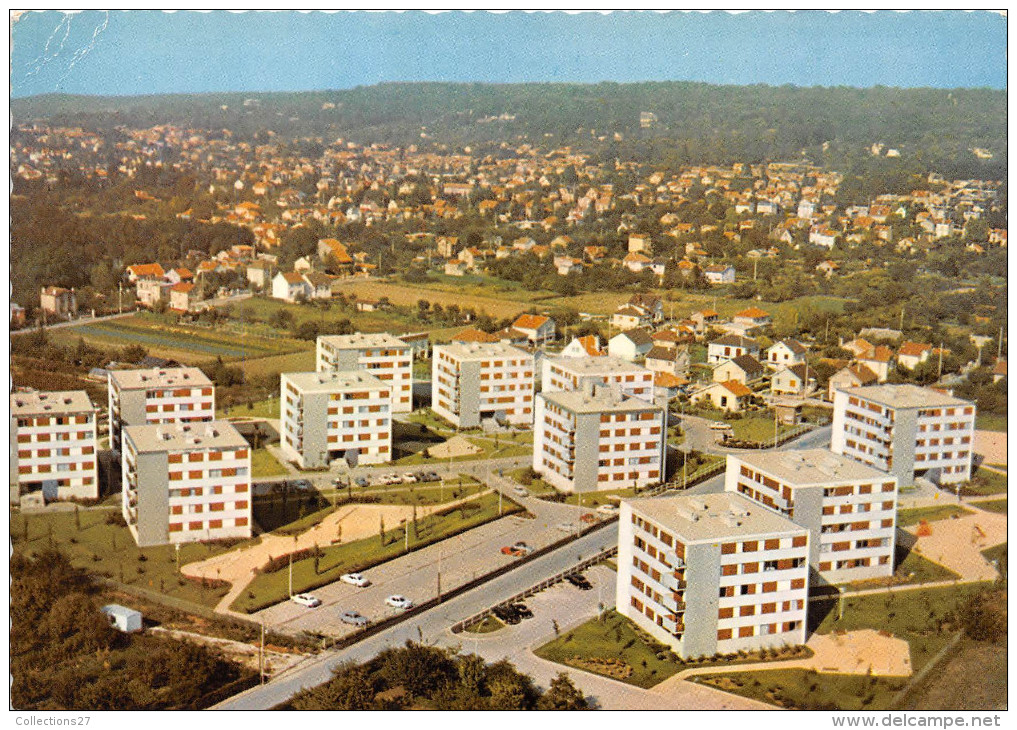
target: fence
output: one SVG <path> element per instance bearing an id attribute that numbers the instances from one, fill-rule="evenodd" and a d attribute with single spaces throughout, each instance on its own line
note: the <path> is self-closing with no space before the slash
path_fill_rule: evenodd
<path id="1" fill-rule="evenodd" d="M 657 496 L 665 492 L 678 489 L 684 489 L 699 483 L 716 475 L 724 472 L 726 468 L 726 460 L 722 460 L 717 462 L 695 470 L 692 474 L 687 476 L 684 480 L 679 479 L 672 482 L 667 482 L 655 487 L 641 491 L 638 496 L 643 497 L 652 497 Z"/>
<path id="2" fill-rule="evenodd" d="M 493 613 L 496 609 L 528 598 L 564 580 L 570 575 L 576 574 L 617 554 L 618 548 L 613 546 L 589 558 L 585 559 L 573 566 L 522 591 L 475 615 L 454 624 L 451 628 L 452 633 L 458 633 L 482 621 Z"/>

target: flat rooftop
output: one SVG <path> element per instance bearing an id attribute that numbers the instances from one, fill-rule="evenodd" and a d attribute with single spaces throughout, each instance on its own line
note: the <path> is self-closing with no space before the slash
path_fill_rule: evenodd
<path id="1" fill-rule="evenodd" d="M 632 396 L 627 396 L 609 387 L 595 387 L 592 394 L 583 390 L 571 391 L 557 391 L 539 394 L 545 401 L 556 405 L 573 413 L 638 412 L 649 410 L 661 411 L 660 407 L 651 402 Z"/>
<path id="2" fill-rule="evenodd" d="M 213 386 L 212 381 L 199 369 L 195 367 L 182 367 L 178 368 L 159 368 L 135 370 L 109 370 L 111 382 L 115 383 L 121 390 L 144 389 L 166 387 L 194 387 Z"/>
<path id="3" fill-rule="evenodd" d="M 635 372 L 650 373 L 648 369 L 617 357 L 607 356 L 599 356 L 597 357 L 581 357 L 577 358 L 565 357 L 548 358 L 547 362 L 578 375 L 608 375 L 618 372 L 631 373 Z"/>
<path id="4" fill-rule="evenodd" d="M 10 401 L 12 416 L 43 415 L 54 415 L 75 413 L 92 412 L 96 410 L 89 397 L 85 391 L 61 391 L 57 392 L 18 392 L 10 394 Z"/>
<path id="5" fill-rule="evenodd" d="M 305 372 L 282 373 L 282 377 L 299 390 L 306 393 L 319 392 L 326 392 L 330 393 L 353 389 L 391 390 L 390 385 L 364 371 L 358 370 L 351 371 Z"/>
<path id="6" fill-rule="evenodd" d="M 350 335 L 328 335 L 318 337 L 318 343 L 339 350 L 352 350 L 369 349 L 381 347 L 393 349 L 408 349 L 409 345 L 402 340 L 388 333 L 355 333 Z"/>
<path id="7" fill-rule="evenodd" d="M 501 342 L 493 343 L 486 343 L 471 342 L 467 343 L 452 343 L 435 346 L 434 350 L 440 350 L 459 360 L 480 360 L 495 357 L 507 357 L 527 359 L 533 360 L 533 356 L 524 350 Z"/>
<path id="8" fill-rule="evenodd" d="M 241 448 L 247 447 L 248 443 L 232 424 L 227 421 L 208 421 L 204 422 L 162 424 L 129 426 L 124 429 L 125 438 L 133 443 L 138 453 L 169 451 L 201 451 L 210 449 Z"/>
<path id="9" fill-rule="evenodd" d="M 925 388 L 909 384 L 884 384 L 840 389 L 844 392 L 855 395 L 891 408 L 923 408 L 953 406 L 970 406 L 975 404 L 970 402 L 944 394 L 930 388 Z"/>
<path id="10" fill-rule="evenodd" d="M 792 534 L 805 534 L 807 530 L 737 493 L 726 493 L 622 500 L 630 505 L 634 511 L 674 533 L 679 540 L 687 544 L 697 542 Z"/>
<path id="11" fill-rule="evenodd" d="M 802 450 L 746 452 L 732 457 L 752 468 L 776 478 L 792 487 L 799 486 L 827 485 L 835 482 L 846 481 L 871 480 L 879 483 L 894 478 L 886 473 L 842 455 L 837 455 L 826 449 L 816 449 Z"/>

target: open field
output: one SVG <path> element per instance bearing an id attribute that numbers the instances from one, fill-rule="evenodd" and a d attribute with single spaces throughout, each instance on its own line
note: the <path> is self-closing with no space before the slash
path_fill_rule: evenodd
<path id="1" fill-rule="evenodd" d="M 247 377 L 278 377 L 281 372 L 309 372 L 314 370 L 316 356 L 313 347 L 312 348 L 303 351 L 245 360 L 235 364 L 241 368 Z"/>
<path id="2" fill-rule="evenodd" d="M 973 495 L 977 496 L 986 495 L 1005 495 L 1007 492 L 1007 475 L 992 471 L 982 468 L 978 468 L 972 475 L 971 482 L 963 488 L 964 495 Z"/>
<path id="3" fill-rule="evenodd" d="M 604 612 L 600 618 L 592 619 L 550 641 L 534 651 L 537 656 L 557 663 L 595 673 L 644 688 L 652 687 L 676 673 L 692 667 L 704 667 L 716 665 L 731 666 L 763 660 L 759 655 L 748 654 L 735 658 L 698 661 L 683 661 L 675 654 L 640 629 L 627 618 L 612 610 Z M 806 649 L 795 654 L 789 653 L 783 658 L 805 658 L 812 654 Z"/>
<path id="4" fill-rule="evenodd" d="M 811 603 L 809 624 L 818 623 L 817 632 L 821 634 L 869 628 L 888 632 L 909 642 L 912 670 L 917 673 L 951 640 L 955 630 L 942 624 L 948 614 L 974 594 L 984 589 L 987 583 L 945 588 L 845 597 L 843 619 L 837 620 L 837 598 Z M 877 710 L 886 709 L 896 693 L 906 686 L 906 678 L 884 678 L 861 675 L 825 674 L 803 669 L 774 670 L 701 676 L 696 680 L 740 695 L 794 709 L 810 709 Z"/>
<path id="5" fill-rule="evenodd" d="M 178 575 L 177 558 L 181 565 L 213 556 L 229 549 L 226 545 L 214 543 L 189 543 L 181 546 L 178 555 L 173 545 L 139 548 L 128 530 L 119 519 L 119 513 L 107 510 L 81 510 L 76 518 L 74 512 L 54 512 L 38 514 L 11 513 L 11 537 L 16 551 L 35 553 L 51 546 L 63 552 L 75 566 L 120 582 L 206 606 L 215 606 L 228 589 L 228 585 L 214 586 Z M 107 518 L 117 521 L 110 524 Z"/>
<path id="6" fill-rule="evenodd" d="M 950 653 L 937 670 L 916 687 L 899 709 L 904 711 L 915 710 L 923 712 L 940 711 L 982 712 L 1007 709 L 1007 645 L 976 641 L 964 638 Z M 958 677 L 969 677 L 969 681 L 957 682 Z"/>
<path id="7" fill-rule="evenodd" d="M 154 355 L 170 358 L 189 363 L 212 360 L 219 356 L 225 359 L 254 358 L 290 352 L 307 347 L 307 343 L 283 337 L 269 338 L 227 330 L 172 324 L 157 315 L 142 313 L 120 319 L 51 330 L 49 336 L 55 344 L 66 346 L 74 345 L 81 337 L 86 343 L 108 348 L 120 348 L 132 345 L 141 345 Z"/>
<path id="8" fill-rule="evenodd" d="M 930 522 L 968 515 L 971 511 L 956 505 L 937 505 L 937 506 L 898 510 L 897 526 L 902 528 L 919 524 L 923 520 Z"/>
<path id="9" fill-rule="evenodd" d="M 988 413 L 982 413 L 980 412 L 976 414 L 976 429 L 981 430 L 1001 432 L 1007 432 L 1007 416 Z"/>
<path id="10" fill-rule="evenodd" d="M 383 536 L 380 524 L 378 535 L 346 543 L 341 543 L 321 548 L 317 557 L 306 557 L 293 562 L 293 592 L 302 592 L 336 581 L 342 573 L 361 571 L 402 554 L 407 550 L 406 529 L 410 530 L 408 545 L 410 551 L 499 518 L 499 495 L 489 493 L 465 503 L 419 519 L 415 531 L 412 524 L 386 526 Z M 283 569 L 273 572 L 261 573 L 249 584 L 243 593 L 233 604 L 232 609 L 249 613 L 285 600 L 288 594 L 288 569 Z M 503 516 L 522 511 L 522 507 L 508 499 L 503 499 Z"/>
<path id="11" fill-rule="evenodd" d="M 1008 499 L 1004 499 L 984 501 L 976 503 L 976 506 L 981 509 L 1002 514 L 1007 514 Z"/>
<path id="12" fill-rule="evenodd" d="M 288 472 L 269 451 L 264 448 L 260 448 L 252 451 L 251 455 L 252 463 L 252 477 L 256 479 L 259 478 L 267 478 L 285 476 Z"/>
<path id="13" fill-rule="evenodd" d="M 386 296 L 393 304 L 416 307 L 419 300 L 424 299 L 433 304 L 437 303 L 445 307 L 453 303 L 460 308 L 472 308 L 479 313 L 484 312 L 495 318 L 515 317 L 528 310 L 532 306 L 529 302 L 486 295 L 472 294 L 451 287 L 447 290 L 438 286 L 376 281 L 353 281 L 344 290 L 347 296 L 355 294 L 359 299 L 379 299 Z"/>

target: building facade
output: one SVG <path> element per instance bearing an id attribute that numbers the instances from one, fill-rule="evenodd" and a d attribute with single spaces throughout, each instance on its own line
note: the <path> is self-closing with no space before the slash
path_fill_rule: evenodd
<path id="1" fill-rule="evenodd" d="M 164 544 L 252 537 L 251 458 L 248 443 L 230 423 L 225 421 L 210 421 L 202 423 L 169 423 L 157 425 L 126 426 L 123 432 L 122 467 L 122 514 L 137 543 L 141 547 Z"/>
<path id="2" fill-rule="evenodd" d="M 391 460 L 391 385 L 361 370 L 281 374 L 281 407 L 280 436 L 282 452 L 304 469 L 327 467 L 333 460 L 344 458 L 351 465 L 384 463 Z"/>
<path id="3" fill-rule="evenodd" d="M 81 499 L 98 499 L 96 409 L 85 391 L 13 393 L 10 397 L 10 437 L 11 441 L 10 478 L 12 503 L 25 496 L 41 500 L 76 498 Z"/>
<path id="4" fill-rule="evenodd" d="M 541 380 L 543 393 L 582 390 L 587 384 L 617 386 L 624 394 L 648 400 L 653 399 L 653 371 L 617 357 L 607 356 L 581 358 L 571 357 L 545 358 L 542 363 L 542 376 Z"/>
<path id="5" fill-rule="evenodd" d="M 623 500 L 620 514 L 616 603 L 618 611 L 684 658 L 805 644 L 807 624 L 809 531 L 735 493 L 716 494 L 647 499 Z"/>
<path id="6" fill-rule="evenodd" d="M 515 425 L 529 425 L 533 422 L 534 360 L 532 355 L 513 346 L 500 343 L 452 343 L 434 347 L 432 354 L 432 408 L 440 417 L 460 428 L 479 427 L 482 419 L 493 418 Z"/>
<path id="7" fill-rule="evenodd" d="M 587 384 L 581 391 L 544 392 L 537 397 L 534 430 L 533 468 L 549 483 L 562 491 L 581 492 L 646 486 L 664 479 L 666 425 L 664 409 L 646 400 L 625 395 L 617 388 Z"/>
<path id="8" fill-rule="evenodd" d="M 120 451 L 122 429 L 126 426 L 152 424 L 191 423 L 214 420 L 215 414 L 214 384 L 200 369 L 192 367 L 109 371 L 108 396 L 110 443 L 112 449 Z"/>
<path id="9" fill-rule="evenodd" d="M 895 476 L 900 485 L 910 485 L 916 476 L 926 476 L 933 481 L 946 484 L 969 481 L 971 473 L 972 448 L 976 411 L 975 404 L 930 389 L 908 384 L 898 385 L 877 385 L 835 391 L 831 446 L 832 451 L 855 459 Z"/>
<path id="10" fill-rule="evenodd" d="M 892 576 L 894 568 L 897 492 L 897 479 L 874 468 L 824 449 L 778 452 L 748 452 L 728 456 L 724 490 L 738 493 L 808 529 L 810 534 L 810 578 L 813 584 L 832 584 Z"/>
<path id="11" fill-rule="evenodd" d="M 407 413 L 412 410 L 413 364 L 413 346 L 387 333 L 365 334 L 358 333 L 351 335 L 323 336 L 317 338 L 316 357 L 316 368 L 319 372 L 363 370 L 390 386 L 392 398 L 392 413 Z"/>

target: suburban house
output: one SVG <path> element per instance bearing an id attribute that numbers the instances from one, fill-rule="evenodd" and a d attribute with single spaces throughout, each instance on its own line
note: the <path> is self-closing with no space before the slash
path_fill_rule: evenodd
<path id="1" fill-rule="evenodd" d="M 897 361 L 900 366 L 913 371 L 918 365 L 927 361 L 932 353 L 932 346 L 927 344 L 906 341 L 901 344 L 897 353 Z"/>
<path id="2" fill-rule="evenodd" d="M 785 395 L 806 396 L 815 386 L 816 380 L 809 372 L 807 363 L 788 366 L 781 366 L 773 375 L 771 379 L 771 392 L 776 395 Z"/>
<path id="3" fill-rule="evenodd" d="M 270 262 L 262 260 L 256 260 L 248 264 L 246 268 L 246 277 L 249 284 L 256 287 L 265 288 L 271 284 L 272 278 L 275 272 L 275 267 Z"/>
<path id="4" fill-rule="evenodd" d="M 893 362 L 893 353 L 891 349 L 885 346 L 876 346 L 869 352 L 857 357 L 857 361 L 875 373 L 880 383 L 886 382 L 889 376 L 889 372 Z"/>
<path id="5" fill-rule="evenodd" d="M 330 299 L 332 296 L 332 286 L 333 278 L 328 275 L 321 272 L 310 271 L 304 274 L 303 278 L 308 287 L 308 298 L 313 299 Z"/>
<path id="6" fill-rule="evenodd" d="M 829 378 L 827 399 L 833 401 L 835 392 L 839 389 L 858 387 L 876 384 L 879 382 L 878 377 L 870 368 L 863 364 L 857 363 L 842 368 Z"/>
<path id="7" fill-rule="evenodd" d="M 760 350 L 759 344 L 753 339 L 737 335 L 725 335 L 708 344 L 708 354 L 707 363 L 716 364 L 743 355 L 759 356 Z"/>
<path id="8" fill-rule="evenodd" d="M 42 287 L 40 297 L 40 307 L 45 313 L 63 317 L 77 314 L 77 301 L 74 289 L 68 289 L 52 287 Z"/>
<path id="9" fill-rule="evenodd" d="M 645 356 L 652 348 L 652 339 L 646 330 L 637 328 L 625 331 L 611 338 L 608 344 L 608 352 L 610 356 L 633 362 Z"/>
<path id="10" fill-rule="evenodd" d="M 714 366 L 712 374 L 712 380 L 719 383 L 735 381 L 750 387 L 760 382 L 766 374 L 766 369 L 760 362 L 750 355 L 741 355 L 729 360 L 725 360 Z"/>
<path id="11" fill-rule="evenodd" d="M 180 312 L 187 312 L 192 311 L 200 300 L 200 292 L 193 283 L 187 282 L 181 282 L 172 286 L 169 291 L 169 305 L 171 309 Z"/>
<path id="12" fill-rule="evenodd" d="M 299 299 L 308 299 L 311 294 L 311 287 L 302 275 L 296 272 L 279 272 L 272 280 L 272 298 L 293 302 Z"/>
<path id="13" fill-rule="evenodd" d="M 139 264 L 128 266 L 127 269 L 128 278 L 131 283 L 135 283 L 140 279 L 144 278 L 153 279 L 161 279 L 165 278 L 165 272 L 162 266 L 156 262 L 149 264 Z"/>
<path id="14" fill-rule="evenodd" d="M 653 322 L 648 313 L 641 309 L 630 305 L 623 305 L 612 314 L 611 325 L 621 330 L 626 330 L 648 326 Z"/>
<path id="15" fill-rule="evenodd" d="M 710 308 L 705 310 L 701 310 L 690 315 L 689 319 L 695 323 L 697 333 L 704 333 L 709 327 L 714 326 L 720 322 L 720 314 Z"/>
<path id="16" fill-rule="evenodd" d="M 778 342 L 770 346 L 766 351 L 765 360 L 767 367 L 774 369 L 784 366 L 796 365 L 805 363 L 807 350 L 798 341 L 789 339 Z"/>
<path id="17" fill-rule="evenodd" d="M 705 279 L 712 284 L 723 284 L 734 283 L 736 279 L 736 271 L 734 267 L 730 265 L 707 265 L 703 271 Z"/>
<path id="18" fill-rule="evenodd" d="M 600 345 L 600 338 L 594 334 L 581 337 L 573 338 L 571 342 L 561 351 L 560 356 L 565 357 L 596 357 L 605 355 Z"/>
<path id="19" fill-rule="evenodd" d="M 687 376 L 689 371 L 690 359 L 688 347 L 665 347 L 655 344 L 646 355 L 645 364 L 646 368 L 655 372 L 662 372 L 677 376 Z"/>
<path id="20" fill-rule="evenodd" d="M 695 404 L 708 399 L 715 408 L 731 412 L 738 412 L 745 406 L 752 395 L 752 391 L 745 385 L 736 381 L 729 381 L 722 383 L 714 383 L 703 388 L 691 395 L 691 402 Z"/>
<path id="21" fill-rule="evenodd" d="M 137 281 L 135 285 L 136 289 L 136 297 L 139 303 L 143 306 L 154 308 L 162 302 L 167 301 L 169 297 L 169 291 L 173 285 L 164 279 L 142 278 Z"/>
<path id="22" fill-rule="evenodd" d="M 525 335 L 530 344 L 537 345 L 544 345 L 554 340 L 556 333 L 556 326 L 554 320 L 547 316 L 530 314 L 522 314 L 512 323 L 511 327 Z"/>
<path id="23" fill-rule="evenodd" d="M 772 324 L 772 319 L 769 313 L 756 307 L 751 307 L 733 315 L 733 322 L 745 328 L 747 332 L 751 330 L 762 329 Z"/>
<path id="24" fill-rule="evenodd" d="M 998 359 L 992 370 L 993 383 L 996 383 L 1007 378 L 1007 361 L 1004 359 Z"/>

